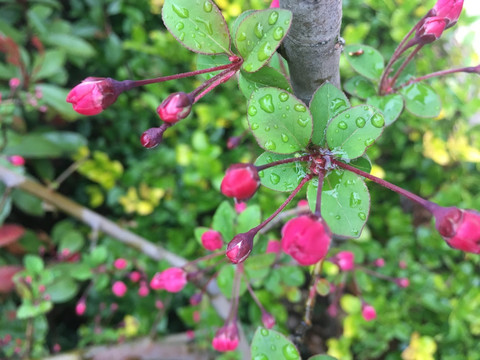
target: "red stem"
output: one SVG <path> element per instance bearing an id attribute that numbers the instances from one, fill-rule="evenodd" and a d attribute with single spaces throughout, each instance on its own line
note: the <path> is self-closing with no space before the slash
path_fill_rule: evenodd
<path id="1" fill-rule="evenodd" d="M 420 50 L 423 46 L 423 44 L 419 44 L 409 55 L 398 69 L 397 71 L 390 81 L 391 86 L 394 87 L 397 80 L 399 76 L 408 64 L 413 58 Z"/>
<path id="2" fill-rule="evenodd" d="M 276 161 L 271 163 L 258 166 L 256 166 L 257 171 L 261 171 L 266 169 L 272 167 L 288 163 L 300 161 L 309 161 L 311 157 L 311 155 L 307 155 L 295 158 L 290 158 Z"/>
<path id="3" fill-rule="evenodd" d="M 318 181 L 317 194 L 315 211 L 315 215 L 320 218 L 321 216 L 321 203 L 322 191 L 325 174 L 325 170 L 321 170 L 318 175 Z"/>

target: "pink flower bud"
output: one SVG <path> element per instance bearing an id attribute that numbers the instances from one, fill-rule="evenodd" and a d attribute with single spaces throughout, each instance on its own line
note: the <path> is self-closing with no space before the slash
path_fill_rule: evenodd
<path id="1" fill-rule="evenodd" d="M 422 25 L 417 31 L 415 35 L 415 39 L 414 39 L 417 43 L 426 44 L 430 43 L 438 39 L 442 34 L 445 28 L 446 28 L 447 20 L 441 17 L 430 17 L 424 20 Z"/>
<path id="2" fill-rule="evenodd" d="M 202 300 L 203 295 L 200 291 L 200 293 L 195 293 L 197 294 L 192 295 L 189 301 L 192 306 L 195 306 L 199 304 Z"/>
<path id="3" fill-rule="evenodd" d="M 12 165 L 17 166 L 22 166 L 25 164 L 25 160 L 22 156 L 18 155 L 11 155 L 13 156 L 9 156 L 7 159 Z"/>
<path id="4" fill-rule="evenodd" d="M 223 247 L 223 240 L 222 236 L 218 231 L 212 230 L 208 230 L 202 234 L 201 239 L 202 244 L 205 248 L 206 249 L 210 251 L 214 251 L 219 249 Z"/>
<path id="5" fill-rule="evenodd" d="M 140 280 L 142 276 L 140 272 L 136 271 L 132 271 L 129 275 L 129 279 L 133 282 L 135 283 L 139 281 Z"/>
<path id="6" fill-rule="evenodd" d="M 279 0 L 272 0 L 270 7 L 271 8 L 279 8 Z"/>
<path id="7" fill-rule="evenodd" d="M 282 238 L 281 242 L 283 251 L 293 257 L 296 261 L 302 265 L 311 265 L 316 263 L 325 257 L 329 248 L 331 240 L 331 233 L 324 220 L 311 216 L 303 215 L 288 221 L 284 226 L 282 230 Z"/>
<path id="8" fill-rule="evenodd" d="M 127 266 L 127 260 L 123 259 L 124 258 L 119 258 L 114 261 L 114 267 L 119 270 L 125 269 Z"/>
<path id="9" fill-rule="evenodd" d="M 297 207 L 301 208 L 302 207 L 308 207 L 309 205 L 308 200 L 303 199 L 299 201 L 297 205 Z"/>
<path id="10" fill-rule="evenodd" d="M 279 241 L 273 240 L 269 240 L 267 246 L 266 253 L 273 253 L 277 254 L 277 253 L 281 252 L 281 242 Z"/>
<path id="11" fill-rule="evenodd" d="M 395 280 L 395 282 L 399 287 L 404 288 L 408 287 L 410 284 L 410 282 L 408 278 L 399 278 Z"/>
<path id="12" fill-rule="evenodd" d="M 84 299 L 82 298 L 76 305 L 75 311 L 78 316 L 82 316 L 85 313 L 86 309 L 86 303 Z"/>
<path id="13" fill-rule="evenodd" d="M 193 340 L 195 337 L 195 332 L 192 330 L 187 330 L 186 333 L 187 337 L 191 340 Z"/>
<path id="14" fill-rule="evenodd" d="M 226 255 L 232 263 L 237 264 L 242 262 L 246 260 L 251 252 L 253 247 L 253 240 L 256 234 L 256 231 L 249 230 L 248 232 L 235 235 L 233 239 L 229 242 L 227 246 Z"/>
<path id="15" fill-rule="evenodd" d="M 436 223 L 436 228 L 450 247 L 471 253 L 480 254 L 480 213 L 473 210 L 465 210 L 454 207 L 445 208 L 439 207 L 433 211 Z"/>
<path id="16" fill-rule="evenodd" d="M 354 269 L 354 254 L 351 252 L 347 251 L 343 251 L 338 253 L 335 257 L 335 261 L 336 263 L 339 267 L 341 271 L 350 271 Z"/>
<path id="17" fill-rule="evenodd" d="M 173 124 L 183 119 L 188 116 L 191 111 L 192 105 L 193 104 L 192 99 L 189 95 L 183 92 L 177 92 L 169 96 L 158 106 L 157 111 L 158 114 L 163 121 Z"/>
<path id="18" fill-rule="evenodd" d="M 231 322 L 233 323 L 226 324 L 217 331 L 212 341 L 212 345 L 214 349 L 221 352 L 232 351 L 236 349 L 239 342 L 239 338 L 238 329 L 235 322 Z"/>
<path id="19" fill-rule="evenodd" d="M 61 351 L 61 347 L 60 344 L 57 343 L 53 345 L 53 352 L 55 352 L 56 353 Z"/>
<path id="20" fill-rule="evenodd" d="M 247 200 L 253 196 L 257 190 L 260 184 L 260 181 L 256 167 L 251 164 L 234 164 L 228 168 L 221 184 L 221 192 L 226 196 L 235 198 L 240 201 Z"/>
<path id="21" fill-rule="evenodd" d="M 113 284 L 112 289 L 113 294 L 118 297 L 122 297 L 126 294 L 127 290 L 127 286 L 121 281 L 117 281 Z"/>
<path id="22" fill-rule="evenodd" d="M 244 202 L 236 202 L 234 206 L 235 210 L 236 213 L 239 214 L 246 210 L 247 206 L 248 205 Z"/>
<path id="23" fill-rule="evenodd" d="M 140 285 L 138 292 L 138 295 L 141 297 L 146 297 L 149 293 L 149 289 L 146 283 L 144 282 L 143 281 Z"/>
<path id="24" fill-rule="evenodd" d="M 438 0 L 436 4 L 434 5 L 433 9 L 433 15 L 439 17 L 447 19 L 447 28 L 452 27 L 457 21 L 461 13 L 463 5 L 464 0 Z"/>
<path id="25" fill-rule="evenodd" d="M 183 269 L 179 268 L 170 268 L 160 273 L 156 273 L 152 279 L 150 283 L 150 287 L 155 290 L 164 289 L 169 292 L 175 293 L 181 291 L 185 286 L 187 282 L 187 274 Z"/>
<path id="26" fill-rule="evenodd" d="M 270 329 L 274 326 L 276 322 L 274 316 L 271 314 L 265 311 L 262 311 L 262 314 L 261 319 L 263 324 L 265 328 Z"/>
<path id="27" fill-rule="evenodd" d="M 362 306 L 362 317 L 367 321 L 371 321 L 377 318 L 376 312 L 374 307 L 368 304 L 364 303 Z"/>
<path id="28" fill-rule="evenodd" d="M 153 148 L 157 146 L 161 143 L 163 139 L 163 135 L 165 131 L 170 125 L 171 124 L 165 123 L 162 126 L 148 129 L 141 136 L 140 141 L 143 147 L 148 148 Z"/>
<path id="29" fill-rule="evenodd" d="M 192 317 L 194 322 L 196 323 L 200 322 L 201 316 L 199 311 L 194 311 Z"/>
<path id="30" fill-rule="evenodd" d="M 20 86 L 20 79 L 16 78 L 11 78 L 9 81 L 9 85 L 11 90 L 14 91 Z"/>
<path id="31" fill-rule="evenodd" d="M 405 269 L 407 268 L 407 264 L 406 261 L 402 260 L 400 260 L 398 264 L 401 269 Z"/>
<path id="32" fill-rule="evenodd" d="M 164 305 L 162 301 L 160 300 L 156 300 L 155 303 L 155 307 L 159 310 L 160 310 L 164 308 Z"/>
<path id="33" fill-rule="evenodd" d="M 333 318 L 337 317 L 338 313 L 338 307 L 336 303 L 331 303 L 327 309 L 327 312 L 329 316 Z"/>
<path id="34" fill-rule="evenodd" d="M 75 111 L 84 115 L 94 115 L 98 114 L 111 105 L 116 101 L 120 93 L 127 89 L 130 82 L 121 82 L 108 78 L 88 77 L 70 91 L 67 97 L 66 101 L 72 104 Z"/>
<path id="35" fill-rule="evenodd" d="M 110 311 L 114 312 L 118 310 L 118 304 L 116 303 L 112 303 L 110 306 Z"/>
<path id="36" fill-rule="evenodd" d="M 242 138 L 242 136 L 232 136 L 234 137 L 229 137 L 227 141 L 227 147 L 230 151 L 231 150 L 239 146 L 241 142 Z"/>
<path id="37" fill-rule="evenodd" d="M 41 284 L 40 284 L 38 288 L 39 292 L 41 293 L 45 292 L 46 288 L 45 285 Z"/>
<path id="38" fill-rule="evenodd" d="M 385 266 L 385 260 L 383 258 L 379 258 L 374 261 L 374 265 L 377 267 L 381 267 L 380 268 Z"/>

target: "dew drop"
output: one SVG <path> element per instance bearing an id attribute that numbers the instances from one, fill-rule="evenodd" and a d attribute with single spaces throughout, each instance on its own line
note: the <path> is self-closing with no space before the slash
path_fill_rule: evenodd
<path id="1" fill-rule="evenodd" d="M 298 112 L 306 112 L 306 107 L 304 105 L 300 104 L 296 104 L 295 106 L 294 104 L 294 110 Z"/>
<path id="2" fill-rule="evenodd" d="M 286 118 L 286 114 L 282 114 L 282 118 L 285 119 Z"/>
<path id="3" fill-rule="evenodd" d="M 277 347 L 275 345 L 271 345 L 270 349 L 273 351 L 276 351 Z"/>
<path id="4" fill-rule="evenodd" d="M 182 32 L 182 33 L 179 34 L 179 40 L 182 41 L 184 40 L 185 35 L 186 34 Z"/>
<path id="5" fill-rule="evenodd" d="M 365 141 L 364 143 L 366 147 L 367 145 L 367 147 L 372 145 L 375 141 L 374 139 L 370 138 L 366 140 Z"/>
<path id="6" fill-rule="evenodd" d="M 270 335 L 269 334 L 269 331 L 266 329 L 261 329 L 261 335 L 266 336 Z"/>
<path id="7" fill-rule="evenodd" d="M 211 35 L 213 35 L 213 28 L 211 22 L 196 16 L 195 21 L 202 24 L 205 28 L 207 32 Z M 201 33 L 204 37 L 206 35 L 202 33 Z M 196 29 L 197 30 L 198 30 L 197 26 Z"/>
<path id="8" fill-rule="evenodd" d="M 201 45 L 198 41 L 194 40 L 195 45 L 197 49 L 201 49 L 202 46 Z"/>
<path id="9" fill-rule="evenodd" d="M 269 359 L 266 355 L 262 354 L 258 354 L 252 359 L 255 360 L 269 360 Z"/>
<path id="10" fill-rule="evenodd" d="M 264 128 L 265 132 L 269 132 L 271 128 L 268 126 L 267 126 Z"/>
<path id="11" fill-rule="evenodd" d="M 273 38 L 278 41 L 279 41 L 283 38 L 284 34 L 284 29 L 281 27 L 279 26 L 275 28 L 273 32 Z"/>
<path id="12" fill-rule="evenodd" d="M 283 354 L 286 360 L 296 360 L 300 359 L 300 357 L 297 350 L 294 345 L 290 344 L 286 344 L 282 349 Z"/>
<path id="13" fill-rule="evenodd" d="M 204 11 L 208 13 L 211 12 L 213 7 L 211 2 L 207 1 L 205 1 L 203 7 Z"/>
<path id="14" fill-rule="evenodd" d="M 259 22 L 259 23 L 256 24 L 254 29 L 254 33 L 258 39 L 262 39 L 262 38 L 264 35 L 264 28 L 263 24 Z"/>
<path id="15" fill-rule="evenodd" d="M 284 23 L 285 25 L 289 25 L 290 24 L 290 20 L 286 19 L 288 20 L 285 20 Z"/>
<path id="16" fill-rule="evenodd" d="M 247 72 L 252 70 L 253 69 L 253 65 L 250 63 L 245 65 L 244 64 L 244 68 Z"/>
<path id="17" fill-rule="evenodd" d="M 339 127 L 337 128 L 344 130 L 348 128 L 348 126 L 346 122 L 342 121 L 340 122 L 339 122 L 337 126 Z"/>
<path id="18" fill-rule="evenodd" d="M 178 6 L 174 4 L 172 6 L 173 11 L 180 17 L 183 18 L 187 18 L 189 17 L 189 13 L 188 9 L 181 7 Z"/>
<path id="19" fill-rule="evenodd" d="M 347 107 L 345 100 L 344 100 L 340 98 L 336 98 L 330 101 L 330 110 L 334 112 L 336 112 L 342 108 L 343 107 Z"/>
<path id="20" fill-rule="evenodd" d="M 251 125 L 251 129 L 253 130 L 257 130 L 259 128 L 259 124 L 257 123 L 252 123 Z"/>
<path id="21" fill-rule="evenodd" d="M 290 140 L 289 139 L 288 135 L 284 134 L 283 132 L 281 135 L 281 140 L 286 143 Z"/>
<path id="22" fill-rule="evenodd" d="M 273 11 L 270 15 L 268 19 L 268 21 L 269 25 L 273 25 L 277 22 L 279 15 L 277 11 Z"/>
<path id="23" fill-rule="evenodd" d="M 238 42 L 239 41 L 243 41 L 246 40 L 247 36 L 245 32 L 241 32 L 237 37 Z"/>
<path id="24" fill-rule="evenodd" d="M 355 122 L 357 126 L 357 127 L 362 128 L 365 126 L 366 122 L 366 120 L 362 117 L 358 117 L 360 118 L 357 118 Z"/>
<path id="25" fill-rule="evenodd" d="M 278 129 L 279 126 L 276 124 L 274 125 L 274 129 Z"/>
<path id="26" fill-rule="evenodd" d="M 182 22 L 178 22 L 176 25 L 176 29 L 178 30 L 182 30 L 184 27 L 184 23 Z"/>
<path id="27" fill-rule="evenodd" d="M 276 185 L 277 184 L 280 182 L 280 176 L 274 173 L 273 173 L 270 175 L 270 179 L 271 183 Z"/>
<path id="28" fill-rule="evenodd" d="M 270 163 L 274 160 L 273 159 L 271 156 L 267 156 L 266 159 L 267 162 Z"/>
<path id="29" fill-rule="evenodd" d="M 345 118 L 349 119 L 350 118 L 350 114 L 345 114 Z"/>
<path id="30" fill-rule="evenodd" d="M 268 113 L 273 113 L 275 109 L 273 104 L 273 100 L 272 95 L 268 94 L 259 99 L 259 102 L 261 109 Z"/>
<path id="31" fill-rule="evenodd" d="M 258 174 L 260 178 L 263 178 L 264 176 L 264 171 L 259 171 Z"/>
<path id="32" fill-rule="evenodd" d="M 267 60 L 271 55 L 272 53 L 272 48 L 270 43 L 268 42 L 264 42 L 266 43 L 263 43 L 258 51 L 257 56 L 258 60 L 261 61 Z"/>
<path id="33" fill-rule="evenodd" d="M 270 140 L 267 141 L 266 141 L 264 145 L 267 150 L 271 150 L 272 151 L 276 149 L 276 145 L 275 142 L 274 142 Z"/>
<path id="34" fill-rule="evenodd" d="M 341 216 L 340 215 L 336 215 L 335 218 L 336 220 L 340 220 L 341 218 Z"/>
<path id="35" fill-rule="evenodd" d="M 364 106 L 364 110 L 367 111 L 369 110 L 369 107 L 368 106 Z"/>
<path id="36" fill-rule="evenodd" d="M 371 122 L 374 127 L 381 128 L 385 123 L 383 116 L 378 113 L 377 113 L 372 117 Z"/>
<path id="37" fill-rule="evenodd" d="M 306 127 L 309 122 L 309 119 L 308 118 L 302 119 L 303 118 L 298 118 L 297 122 L 299 126 L 304 127 Z"/>
<path id="38" fill-rule="evenodd" d="M 366 214 L 364 212 L 360 212 L 359 211 L 358 216 L 362 221 L 365 220 L 366 220 Z"/>
<path id="39" fill-rule="evenodd" d="M 359 194 L 354 192 L 352 192 L 350 196 L 350 207 L 353 208 L 354 208 L 361 204 L 361 200 Z"/>
<path id="40" fill-rule="evenodd" d="M 279 97 L 280 101 L 284 102 L 288 100 L 289 99 L 289 95 L 285 92 L 281 92 L 279 95 Z"/>
<path id="41" fill-rule="evenodd" d="M 254 105 L 250 105 L 252 106 L 249 106 L 248 110 L 248 114 L 251 116 L 255 116 L 257 113 L 257 109 Z"/>

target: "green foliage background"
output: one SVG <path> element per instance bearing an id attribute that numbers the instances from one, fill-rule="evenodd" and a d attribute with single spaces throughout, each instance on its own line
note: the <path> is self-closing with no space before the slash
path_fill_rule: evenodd
<path id="1" fill-rule="evenodd" d="M 28 2 L 0 1 L 0 34 L 12 38 L 20 47 L 21 59 L 31 80 L 18 93 L 15 105 L 5 101 L 9 96 L 8 79 L 23 76 L 18 67 L 8 63 L 5 55 L 0 53 L 0 119 L 7 132 L 8 143 L 2 142 L 2 155 L 21 154 L 28 160 L 25 168 L 19 170 L 181 256 L 192 259 L 206 254 L 194 235 L 196 227 L 212 227 L 213 215 L 224 199 L 218 186 L 229 163 L 253 161 L 262 153 L 251 135 L 245 135 L 242 145 L 231 151 L 226 148 L 227 137 L 242 135 L 247 128 L 244 98 L 233 80 L 212 92 L 193 108 L 192 115 L 168 131 L 164 143 L 152 151 L 142 148 L 138 139 L 143 131 L 160 123 L 154 109 L 173 91 L 192 91 L 202 79 L 186 79 L 136 89 L 120 96 L 116 103 L 98 116 L 84 117 L 74 113 L 64 100 L 69 89 L 88 76 L 112 77 L 119 80 L 147 78 L 195 70 L 195 56 L 176 42 L 164 27 L 159 16 L 162 1 L 104 0 L 59 1 L 41 0 Z M 365 299 L 377 309 L 378 319 L 367 324 L 360 316 L 358 299 L 346 294 L 341 303 L 343 310 L 338 318 L 344 329 L 327 336 L 328 353 L 341 359 L 398 359 L 409 344 L 416 357 L 403 359 L 480 359 L 480 292 L 479 257 L 449 249 L 434 229 L 428 215 L 387 190 L 369 184 L 373 202 L 370 218 L 360 240 L 340 242 L 339 248 L 355 252 L 356 262 L 370 268 L 375 259 L 383 257 L 387 265 L 378 271 L 392 277 L 408 277 L 412 283 L 406 290 L 357 270 L 355 280 Z M 87 227 L 63 215 L 45 209 L 37 199 L 15 190 L 0 216 L 1 222 L 22 224 L 29 231 L 20 241 L 33 260 L 0 250 L 0 264 L 25 264 L 36 285 L 47 282 L 58 290 L 54 312 L 48 304 L 35 319 L 34 356 L 45 356 L 56 342 L 66 349 L 148 334 L 153 325 L 160 335 L 198 328 L 197 345 L 207 349 L 212 335 L 221 322 L 206 300 L 195 310 L 187 302 L 195 290 L 190 284 L 182 294 L 152 294 L 143 299 L 132 290 L 122 299 L 113 298 L 109 284 L 125 274 L 113 271 L 112 263 L 117 256 L 132 259 L 150 275 L 169 266 L 165 263 L 157 263 L 101 234 L 97 239 Z M 478 172 L 480 137 L 478 122 L 480 77 L 460 74 L 428 81 L 442 98 L 443 110 L 438 119 L 421 119 L 404 112 L 367 153 L 375 164 L 373 173 L 443 205 L 480 209 Z M 343 33 L 347 44 L 363 43 L 375 47 L 388 59 L 398 42 L 435 2 L 344 0 Z M 261 302 L 277 317 L 277 330 L 293 333 L 287 322 L 290 313 L 302 314 L 306 272 L 294 268 L 259 272 L 254 287 Z M 415 63 L 418 74 L 479 63 L 479 54 L 472 51 L 473 34 L 457 39 L 454 32 L 476 20 L 463 14 L 458 25 L 445 33 L 441 40 L 423 50 Z M 27 295 L 21 293 L 0 299 L 0 337 L 25 338 L 26 319 L 10 320 L 9 315 Z M 81 269 L 66 268 L 78 275 L 65 277 L 51 250 L 44 259 L 48 269 L 37 268 L 39 243 L 50 249 L 74 248 L 82 254 Z M 259 207 L 264 219 L 282 203 L 286 195 L 263 188 L 250 202 L 247 222 L 260 220 Z M 266 0 L 217 1 L 229 22 L 243 10 L 268 8 Z M 242 299 L 241 317 L 250 338 L 260 323 L 260 312 L 246 294 Z M 86 317 L 76 318 L 74 305 L 87 286 L 87 280 L 94 280 L 88 295 Z M 315 309 L 313 333 L 322 334 L 321 321 L 334 321 L 324 316 L 327 302 L 322 300 Z M 268 238 L 280 238 L 278 227 L 260 239 L 253 254 L 263 254 Z M 230 205 L 224 204 L 216 222 L 227 223 L 234 213 Z M 221 269 L 218 280 L 222 289 L 228 289 L 231 267 Z M 75 161 L 78 170 L 58 185 L 55 179 Z M 153 318 L 155 298 L 163 300 L 167 307 L 164 316 Z M 355 74 L 343 57 L 340 69 L 345 80 Z M 35 107 L 29 100 L 38 87 L 44 94 Z M 333 266 L 326 276 L 333 283 L 340 281 Z M 104 263 L 110 271 L 101 275 L 91 271 Z M 193 310 L 201 311 L 201 322 L 195 323 L 192 319 Z M 31 39 L 36 35 L 45 49 L 37 49 Z M 410 341 L 413 333 L 419 333 L 421 342 Z M 109 305 L 118 302 L 118 310 L 111 313 Z M 405 270 L 398 267 L 399 260 L 407 262 Z M 12 355 L 13 348 L 5 347 L 5 355 Z M 35 315 L 27 307 L 25 318 Z M 38 111 L 41 105 L 47 106 L 46 112 Z M 93 320 L 99 312 L 100 323 Z M 118 327 L 121 322 L 134 325 Z"/>

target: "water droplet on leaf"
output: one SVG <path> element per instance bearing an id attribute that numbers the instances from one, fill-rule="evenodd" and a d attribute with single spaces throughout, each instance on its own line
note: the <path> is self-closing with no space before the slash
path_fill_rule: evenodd
<path id="1" fill-rule="evenodd" d="M 277 22 L 279 15 L 277 11 L 273 11 L 270 15 L 268 21 L 269 25 L 273 25 Z"/>
<path id="2" fill-rule="evenodd" d="M 274 173 L 273 172 L 270 176 L 270 182 L 271 180 L 272 184 L 276 184 L 275 185 L 279 183 L 280 181 L 280 176 Z"/>
<path id="3" fill-rule="evenodd" d="M 257 130 L 259 128 L 259 124 L 257 123 L 252 123 L 251 125 L 251 129 L 253 130 Z"/>
<path id="4" fill-rule="evenodd" d="M 283 133 L 282 132 L 281 137 L 282 141 L 286 143 L 287 141 L 288 143 L 289 139 L 288 135 L 287 135 Z"/>
<path id="5" fill-rule="evenodd" d="M 266 60 L 271 56 L 272 52 L 272 48 L 270 43 L 269 42 L 265 42 L 260 48 L 257 54 L 257 57 L 259 61 L 263 61 Z"/>
<path id="6" fill-rule="evenodd" d="M 273 104 L 273 100 L 272 95 L 268 94 L 260 98 L 259 102 L 261 109 L 268 113 L 273 113 L 275 109 Z"/>
<path id="7" fill-rule="evenodd" d="M 252 106 L 249 106 L 248 110 L 248 114 L 251 116 L 255 116 L 257 113 L 257 108 L 255 106 L 251 105 Z"/>
<path id="8" fill-rule="evenodd" d="M 280 101 L 284 102 L 288 100 L 289 99 L 289 95 L 285 92 L 281 92 L 279 95 L 279 97 Z"/>
<path id="9" fill-rule="evenodd" d="M 213 7 L 211 2 L 207 1 L 205 1 L 203 7 L 204 11 L 208 13 L 211 12 Z"/>
<path id="10" fill-rule="evenodd" d="M 360 117 L 356 119 L 356 123 L 357 127 L 362 128 L 365 126 L 366 122 L 366 120 L 362 117 Z"/>
<path id="11" fill-rule="evenodd" d="M 237 37 L 237 40 L 240 41 L 244 41 L 246 38 L 247 37 L 245 32 L 241 32 Z"/>
<path id="12" fill-rule="evenodd" d="M 302 119 L 303 118 L 298 118 L 297 122 L 299 126 L 304 127 L 306 127 L 309 122 L 309 119 L 308 118 Z"/>
<path id="13" fill-rule="evenodd" d="M 264 28 L 263 24 L 259 22 L 259 23 L 256 24 L 254 29 L 254 33 L 258 39 L 262 39 L 262 38 L 264 34 Z"/>
<path id="14" fill-rule="evenodd" d="M 184 28 L 184 24 L 183 22 L 179 22 L 178 24 L 177 22 L 176 29 L 178 30 L 182 30 Z"/>
<path id="15" fill-rule="evenodd" d="M 362 221 L 366 220 L 366 214 L 362 212 L 359 212 L 358 215 L 359 217 Z"/>
<path id="16" fill-rule="evenodd" d="M 377 113 L 372 117 L 371 122 L 374 127 L 381 128 L 385 123 L 384 119 L 382 115 L 378 113 Z"/>
<path id="17" fill-rule="evenodd" d="M 276 27 L 273 32 L 273 38 L 278 41 L 279 41 L 283 38 L 284 34 L 284 30 L 283 28 L 279 26 L 280 27 Z"/>
<path id="18" fill-rule="evenodd" d="M 297 350 L 294 345 L 290 344 L 286 344 L 282 349 L 282 352 L 286 360 L 296 360 L 300 359 L 300 357 Z"/>
<path id="19" fill-rule="evenodd" d="M 331 111 L 336 112 L 343 107 L 345 107 L 347 106 L 345 100 L 344 100 L 340 98 L 336 98 L 330 101 L 330 109 Z"/>
<path id="20" fill-rule="evenodd" d="M 337 128 L 344 130 L 348 128 L 348 126 L 346 122 L 342 121 L 340 122 L 339 122 L 337 126 L 339 127 Z"/>
<path id="21" fill-rule="evenodd" d="M 370 138 L 366 140 L 365 141 L 364 143 L 366 147 L 367 145 L 367 147 L 372 145 L 375 141 L 374 139 Z"/>
<path id="22" fill-rule="evenodd" d="M 267 126 L 264 128 L 265 132 L 269 132 L 270 130 L 270 128 L 271 127 Z"/>
<path id="23" fill-rule="evenodd" d="M 269 331 L 266 329 L 261 329 L 261 335 L 266 336 L 270 335 L 269 334 Z"/>
<path id="24" fill-rule="evenodd" d="M 174 4 L 172 6 L 173 11 L 180 17 L 183 18 L 187 18 L 189 17 L 189 13 L 188 9 L 181 7 L 178 6 Z"/>
<path id="25" fill-rule="evenodd" d="M 296 104 L 295 106 L 294 104 L 294 110 L 298 112 L 306 112 L 306 107 L 304 105 L 300 104 Z"/>
<path id="26" fill-rule="evenodd" d="M 265 145 L 264 145 L 267 150 L 274 151 L 276 149 L 276 145 L 274 141 L 269 140 L 265 142 Z"/>

